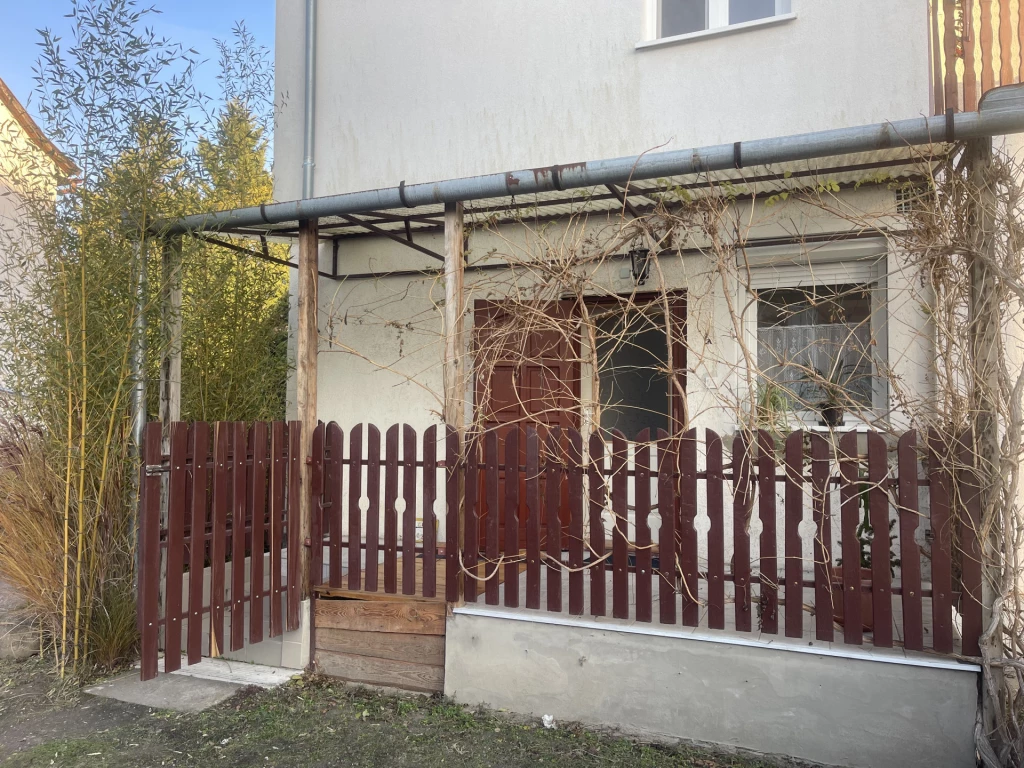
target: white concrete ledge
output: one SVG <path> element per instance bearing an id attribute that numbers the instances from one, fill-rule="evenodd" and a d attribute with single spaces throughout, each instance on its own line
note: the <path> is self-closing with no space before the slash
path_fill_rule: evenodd
<path id="1" fill-rule="evenodd" d="M 725 36 L 761 28 L 775 26 L 790 22 L 797 18 L 796 13 L 788 13 L 742 23 L 719 27 L 673 36 L 638 42 L 634 48 L 639 51 L 676 45 L 701 40 Z"/>
<path id="2" fill-rule="evenodd" d="M 965 672 L 977 674 L 981 671 L 980 666 L 939 657 L 931 658 L 923 654 L 908 655 L 897 649 L 866 648 L 816 641 L 808 641 L 778 636 L 765 637 L 754 634 L 740 634 L 691 628 L 639 623 L 620 623 L 615 620 L 600 621 L 539 612 L 526 612 L 514 609 L 485 608 L 467 605 L 453 609 L 454 614 L 494 618 L 506 620 L 669 638 L 736 646 L 758 648 L 839 658 Z"/>

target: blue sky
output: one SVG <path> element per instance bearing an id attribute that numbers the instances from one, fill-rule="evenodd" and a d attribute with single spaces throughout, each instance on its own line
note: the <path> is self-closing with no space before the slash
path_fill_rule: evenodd
<path id="1" fill-rule="evenodd" d="M 215 39 L 229 39 L 234 22 L 244 20 L 256 39 L 273 53 L 275 0 L 139 0 L 142 7 L 154 6 L 163 13 L 148 17 L 158 36 L 165 36 L 196 50 L 205 61 L 197 76 L 197 84 L 202 91 L 214 95 L 220 92 L 215 78 L 218 70 Z M 46 27 L 61 33 L 68 29 L 69 20 L 64 17 L 70 6 L 68 0 L 0 0 L 0 18 L 2 22 L 4 43 L 0 46 L 0 76 L 31 113 L 35 114 L 30 98 L 34 85 L 32 68 L 38 56 L 38 29 Z"/>

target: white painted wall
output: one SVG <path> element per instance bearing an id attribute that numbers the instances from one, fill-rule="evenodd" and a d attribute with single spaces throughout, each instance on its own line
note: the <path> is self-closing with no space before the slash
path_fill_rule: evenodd
<path id="1" fill-rule="evenodd" d="M 650 49 L 635 47 L 650 34 L 648 0 L 350 0 L 319 3 L 315 195 L 321 195 L 514 169 L 636 154 L 657 147 L 678 148 L 768 137 L 917 116 L 929 112 L 928 21 L 925 0 L 792 0 L 794 21 Z M 277 0 L 275 198 L 281 201 L 301 196 L 304 0 Z"/>

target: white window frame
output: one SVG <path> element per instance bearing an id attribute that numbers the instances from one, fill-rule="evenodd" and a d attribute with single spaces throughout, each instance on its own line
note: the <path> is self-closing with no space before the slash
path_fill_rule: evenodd
<path id="1" fill-rule="evenodd" d="M 875 342 L 874 357 L 888 364 L 888 355 L 887 258 L 888 249 L 884 240 L 867 239 L 809 246 L 802 253 L 794 253 L 792 247 L 784 246 L 751 249 L 747 250 L 747 262 L 750 267 L 749 282 L 742 280 L 741 290 L 747 287 L 753 291 L 847 284 L 867 284 L 873 286 L 871 300 L 871 332 Z M 877 418 L 889 411 L 889 385 L 885 376 L 877 376 L 872 398 L 871 415 Z M 744 316 L 745 342 L 749 349 L 757 350 L 757 302 L 751 301 Z M 816 411 L 800 409 L 793 414 L 792 428 L 818 428 L 819 415 Z M 847 413 L 845 430 L 862 428 L 866 425 L 855 413 Z"/>
<path id="2" fill-rule="evenodd" d="M 663 46 L 785 23 L 794 20 L 796 16 L 793 5 L 800 0 L 775 0 L 775 15 L 733 25 L 729 25 L 729 0 L 705 0 L 707 25 L 705 29 L 683 34 L 665 37 L 661 34 L 662 0 L 644 0 L 645 6 L 643 40 L 635 46 L 639 49 Z"/>

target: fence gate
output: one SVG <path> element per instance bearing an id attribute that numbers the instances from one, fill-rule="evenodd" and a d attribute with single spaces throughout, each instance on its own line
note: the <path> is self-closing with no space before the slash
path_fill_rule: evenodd
<path id="1" fill-rule="evenodd" d="M 160 422 L 151 422 L 145 428 L 139 505 L 138 617 L 141 640 L 142 680 L 156 678 L 161 637 L 167 673 L 198 662 L 204 656 L 219 656 L 299 628 L 300 580 L 300 546 L 298 516 L 300 493 L 300 422 L 262 422 L 172 423 L 169 428 L 168 452 L 164 452 Z"/>

